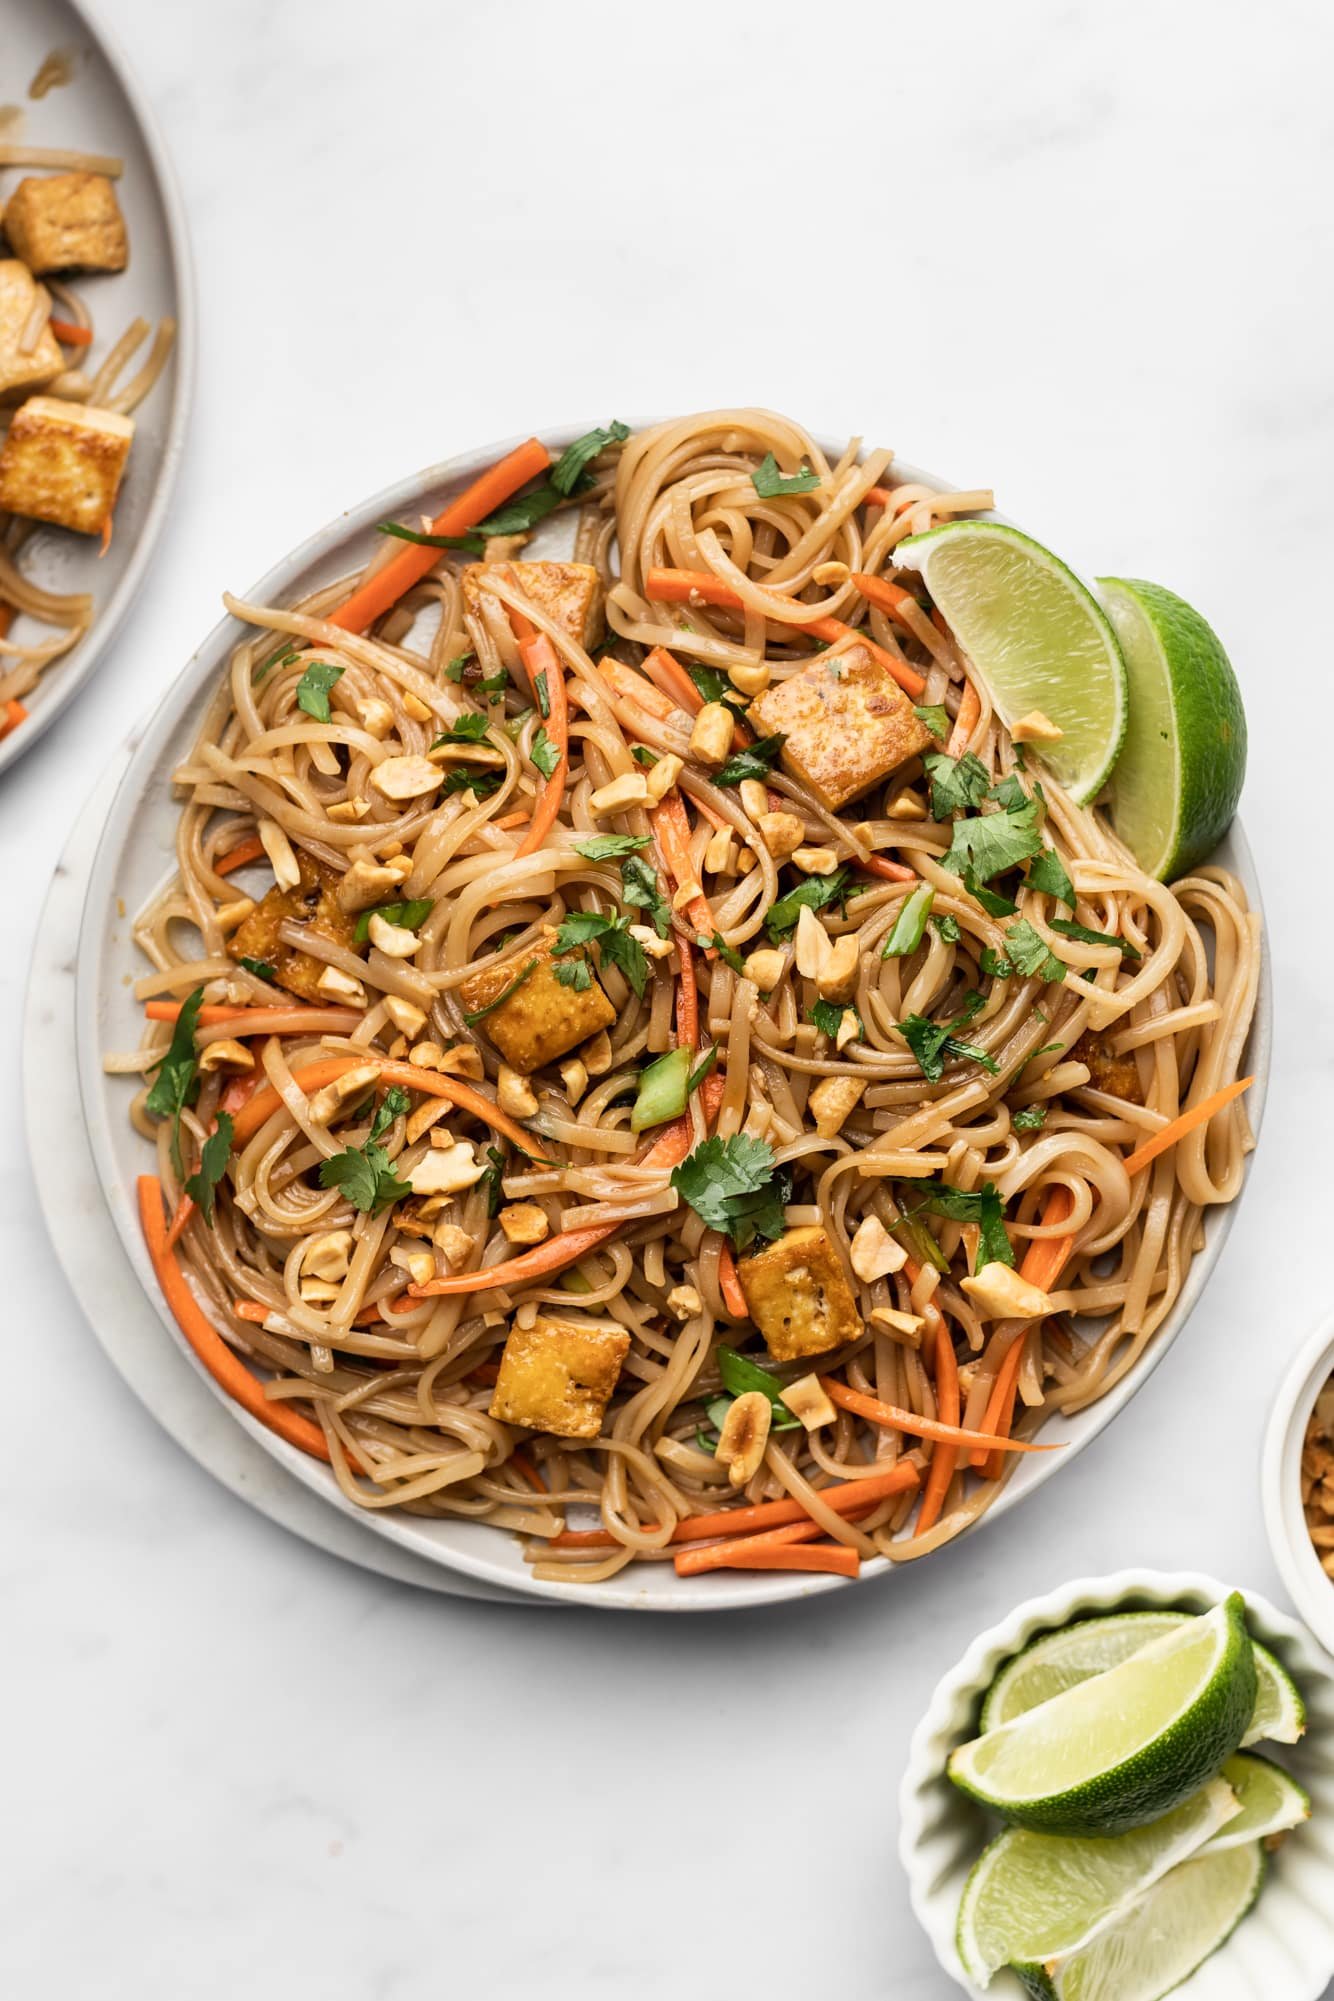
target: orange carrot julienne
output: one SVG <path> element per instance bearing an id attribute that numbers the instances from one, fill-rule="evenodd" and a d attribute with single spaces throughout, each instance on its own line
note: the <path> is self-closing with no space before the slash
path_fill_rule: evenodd
<path id="1" fill-rule="evenodd" d="M 860 1574 L 860 1557 L 857 1550 L 835 1542 L 786 1544 L 770 1536 L 759 1536 L 680 1552 L 673 1560 L 677 1575 L 688 1576 L 723 1569 L 825 1573 L 854 1578 Z"/>
<path id="2" fill-rule="evenodd" d="M 676 941 L 680 965 L 676 996 L 676 1042 L 678 1047 L 687 1047 L 694 1052 L 698 1047 L 698 993 L 695 980 L 694 953 L 687 940 L 678 935 Z"/>
<path id="3" fill-rule="evenodd" d="M 265 852 L 262 841 L 257 835 L 244 839 L 213 862 L 214 873 L 225 875 L 263 856 Z"/>
<path id="4" fill-rule="evenodd" d="M 535 438 L 529 439 L 479 476 L 432 521 L 431 532 L 436 535 L 462 535 L 474 527 L 550 464 L 550 452 Z M 441 557 L 439 548 L 408 544 L 352 593 L 340 608 L 328 614 L 329 621 L 347 631 L 362 633 L 430 572 Z"/>
<path id="5" fill-rule="evenodd" d="M 1179 1115 L 1145 1141 L 1126 1158 L 1124 1165 L 1128 1174 L 1133 1176 L 1195 1129 L 1209 1121 L 1219 1111 L 1243 1093 L 1255 1081 L 1252 1076 L 1237 1080 L 1213 1093 Z"/>
<path id="6" fill-rule="evenodd" d="M 202 1004 L 196 1020 L 201 1027 L 227 1023 L 252 1025 L 257 1021 L 262 1022 L 275 1015 L 337 1017 L 337 1022 L 326 1031 L 335 1033 L 337 1027 L 355 1028 L 363 1018 L 359 1011 L 303 1004 L 294 1000 L 288 1004 L 256 1003 L 244 1005 Z M 163 1001 L 150 1001 L 145 1004 L 146 1019 L 173 1024 L 179 1017 L 182 1004 Z"/>
<path id="7" fill-rule="evenodd" d="M 446 1099 L 460 1109 L 468 1111 L 509 1138 L 527 1154 L 534 1153 L 534 1138 L 487 1098 L 461 1080 L 405 1063 L 386 1060 L 369 1053 L 366 1057 L 334 1056 L 320 1059 L 293 1073 L 293 1081 L 307 1095 L 371 1061 L 378 1065 L 382 1083 Z M 259 1090 L 234 1118 L 233 1145 L 245 1144 L 283 1103 L 273 1085 Z"/>
<path id="8" fill-rule="evenodd" d="M 566 685 L 562 664 L 548 636 L 540 633 L 521 642 L 520 652 L 535 689 L 538 677 L 544 677 L 549 712 L 544 726 L 549 740 L 558 754 L 557 761 L 537 800 L 527 832 L 515 847 L 515 860 L 539 850 L 557 818 L 564 795 L 569 757 L 569 717 Z"/>
<path id="9" fill-rule="evenodd" d="M 172 1250 L 188 1223 L 195 1210 L 194 1200 L 187 1194 L 182 1194 L 167 1230 L 164 1242 L 166 1250 Z"/>
<path id="10" fill-rule="evenodd" d="M 256 1324 L 263 1324 L 272 1309 L 261 1302 L 245 1299 L 234 1299 L 232 1307 L 233 1313 L 240 1319 Z"/>
<path id="11" fill-rule="evenodd" d="M 947 1322 L 938 1309 L 934 1309 L 936 1323 L 934 1364 L 937 1409 L 940 1420 L 950 1427 L 958 1427 L 960 1415 L 960 1392 L 959 1375 L 953 1340 Z M 957 1464 L 958 1447 L 938 1443 L 934 1448 L 915 1530 L 918 1535 L 926 1533 L 938 1519 Z"/>
<path id="12" fill-rule="evenodd" d="M 261 1383 L 222 1338 L 197 1303 L 174 1252 L 167 1247 L 161 1185 L 156 1176 L 140 1176 L 137 1183 L 139 1214 L 146 1245 L 160 1288 L 182 1333 L 209 1374 L 243 1407 L 286 1440 L 315 1457 L 328 1461 L 330 1454 L 322 1429 L 299 1413 L 266 1397 Z"/>
<path id="13" fill-rule="evenodd" d="M 520 809 L 503 816 L 491 823 L 497 830 L 508 830 L 527 823 L 531 816 L 527 809 Z"/>
<path id="14" fill-rule="evenodd" d="M 642 661 L 642 671 L 674 706 L 691 715 L 697 714 L 704 704 L 704 699 L 687 673 L 664 647 L 655 646 Z"/>
<path id="15" fill-rule="evenodd" d="M 516 1449 L 510 1453 L 509 1462 L 536 1492 L 544 1495 L 548 1490 L 546 1484 L 537 1468 L 528 1455 L 521 1449 Z"/>
<path id="16" fill-rule="evenodd" d="M 870 636 L 829 615 L 819 615 L 797 620 L 781 617 L 781 611 L 803 610 L 798 600 L 769 593 L 776 608 L 774 616 L 779 623 L 795 625 L 799 630 L 832 643 L 849 638 L 864 646 L 909 695 L 921 694 L 926 682 L 911 666 L 877 645 Z M 748 609 L 737 590 L 709 573 L 666 568 L 650 568 L 645 579 L 645 593 L 651 601 L 689 604 L 695 599 L 722 608 L 741 610 Z"/>
<path id="17" fill-rule="evenodd" d="M 966 681 L 955 721 L 946 746 L 947 755 L 957 758 L 962 755 L 980 716 L 981 710 L 980 699 L 972 682 Z"/>
<path id="18" fill-rule="evenodd" d="M 1007 1351 L 996 1374 L 983 1416 L 983 1429 L 1008 1438 L 1013 1419 L 1018 1377 L 1027 1333 L 1021 1333 Z M 1069 1257 L 1074 1241 L 1073 1235 L 1032 1239 L 1020 1263 L 1020 1276 L 1043 1291 L 1050 1291 Z M 1042 1219 L 1045 1226 L 1060 1225 L 1074 1210 L 1074 1196 L 1064 1182 L 1052 1185 L 1045 1199 Z M 999 1479 L 1003 1468 L 1002 1454 L 978 1449 L 969 1454 L 968 1464 L 975 1469 L 985 1469 L 984 1478 Z"/>
<path id="19" fill-rule="evenodd" d="M 672 787 L 649 813 L 650 822 L 678 891 L 697 878 L 690 851 L 690 824 L 686 808 L 678 788 Z M 686 904 L 685 910 L 698 935 L 707 941 L 711 938 L 715 927 L 712 912 L 701 891 Z M 716 950 L 710 944 L 706 956 L 716 957 Z"/>
<path id="20" fill-rule="evenodd" d="M 660 720 L 668 720 L 679 705 L 649 681 L 636 669 L 632 669 L 617 661 L 604 657 L 597 664 L 597 671 L 618 698 L 636 703 L 649 714 Z"/>
<path id="21" fill-rule="evenodd" d="M 259 1087 L 260 1080 L 254 1073 L 229 1079 L 219 1101 L 219 1109 L 233 1116 L 247 1103 Z"/>
<path id="22" fill-rule="evenodd" d="M 687 1517 L 677 1522 L 669 1540 L 675 1544 L 761 1531 L 813 1521 L 805 1507 L 795 1497 Z M 842 1516 L 862 1513 L 885 1498 L 918 1486 L 920 1477 L 915 1466 L 903 1459 L 888 1469 L 815 1490 L 821 1503 Z M 617 1540 L 606 1530 L 564 1530 L 554 1541 L 555 1548 L 610 1548 Z"/>
<path id="23" fill-rule="evenodd" d="M 855 866 L 888 880 L 899 882 L 916 880 L 915 872 L 902 864 L 894 862 L 885 857 L 874 854 L 864 859 L 855 859 Z"/>
<path id="24" fill-rule="evenodd" d="M 1026 1327 L 1016 1335 L 1001 1364 L 988 1403 L 983 1423 L 998 1436 L 1008 1437 L 1013 1420 L 1018 1378 L 1031 1327 Z M 994 1448 L 991 1452 L 974 1450 L 969 1460 L 973 1466 L 982 1468 L 984 1477 L 993 1480 L 1001 1478 L 1004 1462 L 1002 1451 Z"/>
<path id="25" fill-rule="evenodd" d="M 53 336 L 63 344 L 81 347 L 91 345 L 94 337 L 91 329 L 73 322 L 52 316 L 48 323 Z"/>
<path id="26" fill-rule="evenodd" d="M 730 1314 L 737 1318 L 744 1319 L 749 1317 L 749 1308 L 740 1282 L 735 1258 L 729 1243 L 724 1239 L 720 1249 L 718 1268 L 719 1289 Z"/>
<path id="27" fill-rule="evenodd" d="M 879 1425 L 939 1443 L 971 1447 L 1000 1448 L 1021 1453 L 1045 1452 L 1064 1448 L 1002 1439 L 990 1433 L 977 1432 L 922 1417 L 864 1393 L 853 1390 L 829 1377 L 821 1376 L 819 1381 L 832 1402 Z"/>
<path id="28" fill-rule="evenodd" d="M 16 699 L 11 699 L 6 702 L 3 712 L 3 720 L 0 724 L 0 738 L 5 737 L 27 719 L 29 713 L 24 705 Z M 0 636 L 3 636 L 4 627 L 0 627 Z M 8 608 L 0 607 L 0 613 Z"/>

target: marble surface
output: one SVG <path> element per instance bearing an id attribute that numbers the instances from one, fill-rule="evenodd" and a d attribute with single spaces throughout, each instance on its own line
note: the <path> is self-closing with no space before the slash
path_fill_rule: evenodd
<path id="1" fill-rule="evenodd" d="M 498 1998 L 838 1993 L 846 2001 L 945 2001 L 950 1991 L 911 1920 L 893 1851 L 896 1787 L 911 1724 L 970 1636 L 1030 1592 L 1134 1562 L 1208 1569 L 1285 1601 L 1263 1540 L 1257 1486 L 1261 1424 L 1284 1361 L 1326 1300 L 1329 1170 L 1320 1147 L 1334 1112 L 1324 999 L 1334 965 L 1322 894 L 1329 786 L 1310 722 L 1326 689 L 1321 617 L 1331 445 L 1328 11 L 1286 0 L 1255 25 L 1237 0 L 892 9 L 578 4 L 228 4 L 205 10 L 114 0 L 104 9 L 159 111 L 193 217 L 202 309 L 198 408 L 177 498 L 151 582 L 87 694 L 7 778 L 0 803 L 8 930 L 0 980 L 0 1266 L 7 1277 L 11 1416 L 0 1466 L 0 1585 L 8 1619 L 4 1983 L 46 1996 L 394 2001 L 481 1989 Z M 47 1251 L 21 1137 L 18 1029 L 25 972 L 51 867 L 111 748 L 214 620 L 222 587 L 243 587 L 316 524 L 412 465 L 522 426 L 740 400 L 771 401 L 822 429 L 864 430 L 968 484 L 994 481 L 1001 506 L 1083 568 L 1158 578 L 1195 601 L 1223 630 L 1247 692 L 1253 741 L 1245 812 L 1269 898 L 1278 1041 L 1266 1130 L 1243 1213 L 1203 1307 L 1135 1405 L 1081 1461 L 997 1529 L 886 1586 L 792 1613 L 658 1623 L 448 1602 L 316 1553 L 228 1495 L 166 1439 L 109 1368 Z"/>

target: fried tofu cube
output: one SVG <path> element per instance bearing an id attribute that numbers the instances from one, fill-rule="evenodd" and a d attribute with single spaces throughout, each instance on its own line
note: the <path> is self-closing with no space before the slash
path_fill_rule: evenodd
<path id="1" fill-rule="evenodd" d="M 290 889 L 272 888 L 231 936 L 229 949 L 236 960 L 247 957 L 273 966 L 275 983 L 302 999 L 321 1006 L 329 1003 L 317 985 L 327 963 L 285 942 L 279 935 L 283 924 L 297 924 L 315 936 L 355 951 L 356 916 L 342 910 L 336 896 L 340 875 L 297 849 L 300 882 Z"/>
<path id="2" fill-rule="evenodd" d="M 45 386 L 61 373 L 65 365 L 62 353 L 48 324 L 43 326 L 37 340 L 24 350 L 23 343 L 37 303 L 37 284 L 27 266 L 16 259 L 0 259 L 0 399 L 13 401 Z"/>
<path id="3" fill-rule="evenodd" d="M 739 1261 L 738 1273 L 750 1315 L 761 1331 L 773 1360 L 783 1362 L 830 1350 L 858 1337 L 863 1330 L 856 1300 L 836 1250 L 823 1226 L 815 1225 L 788 1230 L 779 1240 Z"/>
<path id="4" fill-rule="evenodd" d="M 472 564 L 462 571 L 462 585 L 466 610 L 479 612 L 489 577 L 499 575 L 514 583 L 567 634 L 587 649 L 596 644 L 603 632 L 603 595 L 601 579 L 594 565 L 548 561 L 516 562 L 498 565 Z"/>
<path id="5" fill-rule="evenodd" d="M 107 532 L 134 435 L 134 421 L 118 413 L 67 402 L 52 397 L 34 396 L 19 406 L 0 450 L 0 510 L 36 518 L 78 533 L 92 535 Z"/>
<path id="6" fill-rule="evenodd" d="M 111 181 L 102 174 L 74 171 L 51 176 L 25 178 L 5 204 L 4 230 L 11 247 L 34 274 L 75 270 L 109 272 L 124 271 L 128 262 L 128 244 L 124 219 Z"/>
<path id="7" fill-rule="evenodd" d="M 782 763 L 791 776 L 807 786 L 826 809 L 837 811 L 933 743 L 931 735 L 915 714 L 912 703 L 889 674 L 862 645 L 852 645 L 844 651 L 821 653 L 788 679 L 772 683 L 749 705 L 749 719 L 760 736 L 783 734 Z"/>
<path id="8" fill-rule="evenodd" d="M 596 1438 L 630 1344 L 630 1335 L 619 1327 L 552 1317 L 538 1317 L 530 1328 L 512 1327 L 503 1351 L 489 1415 L 502 1421 L 571 1438 Z"/>
<path id="9" fill-rule="evenodd" d="M 551 1063 L 614 1022 L 615 1010 L 595 975 L 583 992 L 559 982 L 555 972 L 560 961 L 553 959 L 556 931 L 545 926 L 540 943 L 531 950 L 536 969 L 514 987 L 528 960 L 514 961 L 476 972 L 458 988 L 461 1005 L 468 1014 L 490 1007 L 510 985 L 515 990 L 480 1023 L 511 1069 L 525 1076 Z"/>
<path id="10" fill-rule="evenodd" d="M 1090 1072 L 1089 1087 L 1137 1105 L 1143 1105 L 1145 1101 L 1137 1063 L 1133 1053 L 1116 1054 L 1111 1047 L 1111 1032 L 1101 1033 L 1088 1030 L 1078 1039 L 1069 1052 L 1070 1059 L 1087 1065 Z"/>

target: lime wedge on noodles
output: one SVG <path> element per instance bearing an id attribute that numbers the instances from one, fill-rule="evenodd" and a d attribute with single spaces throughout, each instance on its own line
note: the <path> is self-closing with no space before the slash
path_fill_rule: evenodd
<path id="1" fill-rule="evenodd" d="M 1170 1610 L 1120 1613 L 1084 1620 L 1038 1638 L 999 1671 L 985 1697 L 981 1720 L 982 1732 L 990 1731 L 1085 1680 L 1119 1665 L 1150 1642 L 1183 1625 L 1191 1615 Z M 1291 1678 L 1267 1649 L 1253 1642 L 1257 1682 L 1254 1714 L 1242 1740 L 1243 1748 L 1264 1738 L 1288 1744 L 1297 1742 L 1305 1730 L 1305 1703 Z"/>
<path id="2" fill-rule="evenodd" d="M 893 553 L 896 565 L 917 570 L 1008 726 L 1037 709 L 1062 730 L 1062 739 L 1037 750 L 1042 761 L 1080 804 L 1092 800 L 1104 785 L 1117 759 L 1127 727 L 1127 675 L 1115 634 L 1099 602 L 1069 569 L 1041 545 L 1010 526 L 982 521 L 957 521 L 904 540 Z"/>
<path id="3" fill-rule="evenodd" d="M 1017 1825 L 1076 1835 L 1110 1834 L 1140 1826 L 1170 1810 L 1198 1788 L 1237 1750 L 1254 1708 L 1256 1672 L 1241 1596 L 1234 1593 L 1220 1606 L 1157 1639 L 1118 1666 L 1081 1683 L 955 1750 L 947 1770 L 955 1784 Z"/>
<path id="4" fill-rule="evenodd" d="M 1124 1906 L 1240 1816 L 1236 1794 L 1225 1780 L 1212 1780 L 1170 1813 L 1146 1827 L 1110 1837 L 1082 1839 L 1010 1828 L 989 1845 L 971 1872 L 960 1907 L 956 1944 L 966 1972 L 985 1986 L 998 1968 L 1014 1961 L 1047 1963 L 1078 1950 Z"/>
<path id="5" fill-rule="evenodd" d="M 1247 738 L 1245 714 L 1236 678 L 1224 649 L 1205 620 L 1179 597 L 1159 586 L 1135 580 L 1106 578 L 1097 580 L 1126 661 L 1130 683 L 1129 727 L 1113 783 L 1110 816 L 1115 830 L 1147 873 L 1169 882 L 1190 870 L 1212 851 L 1233 818 L 1245 775 Z"/>
<path id="6" fill-rule="evenodd" d="M 1243 1848 L 1206 1852 L 1174 1868 L 1080 1951 L 1046 1966 L 1017 1964 L 1014 1969 L 1038 2001 L 1161 2001 L 1225 1942 L 1255 1900 L 1263 1874 L 1265 1860 L 1258 1842 Z"/>

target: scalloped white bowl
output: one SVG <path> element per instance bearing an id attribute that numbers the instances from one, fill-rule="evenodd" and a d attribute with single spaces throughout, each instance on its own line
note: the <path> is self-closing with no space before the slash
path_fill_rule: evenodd
<path id="1" fill-rule="evenodd" d="M 963 1991 L 981 2001 L 985 1992 L 964 1974 L 954 1944 L 957 1911 L 966 1876 L 997 1824 L 945 1777 L 948 1755 L 975 1731 L 982 1698 L 1003 1662 L 1043 1633 L 1104 1612 L 1171 1608 L 1207 1612 L 1235 1587 L 1244 1590 L 1251 1634 L 1271 1650 L 1293 1677 L 1307 1703 L 1308 1729 L 1297 1747 L 1262 1745 L 1263 1753 L 1286 1765 L 1312 1797 L 1311 1819 L 1287 1837 L 1272 1860 L 1256 1904 L 1224 1946 L 1174 1992 L 1184 2001 L 1319 2001 L 1334 1974 L 1334 1671 L 1303 1628 L 1260 1595 L 1201 1574 L 1126 1570 L 1102 1579 L 1084 1579 L 1025 1604 L 977 1638 L 961 1661 L 939 1682 L 929 1709 L 914 1733 L 900 1792 L 900 1853 L 913 1909 L 942 1967 Z M 1019 2001 L 1025 1991 L 1015 1976 L 1002 1969 L 985 1993 L 986 2001 Z"/>
<path id="2" fill-rule="evenodd" d="M 128 765 L 111 807 L 89 878 L 77 956 L 76 1032 L 80 1091 L 88 1135 L 106 1203 L 134 1270 L 171 1338 L 203 1376 L 163 1300 L 143 1246 L 135 1209 L 135 1177 L 151 1167 L 152 1151 L 131 1126 L 127 1113 L 134 1081 L 103 1073 L 103 1052 L 137 1046 L 143 1022 L 131 983 L 146 968 L 132 941 L 132 919 L 175 866 L 176 808 L 169 775 L 193 741 L 201 711 L 244 628 L 227 618 L 208 635 L 154 712 L 133 735 Z M 668 1564 L 639 1565 L 596 1587 L 534 1580 L 515 1536 L 479 1523 L 358 1509 L 344 1497 L 329 1471 L 251 1417 L 204 1377 L 241 1426 L 300 1482 L 374 1533 L 438 1564 L 507 1591 L 605 1610 L 707 1611 L 796 1602 L 854 1587 L 843 1578 L 735 1572 L 680 1579 Z M 376 522 L 439 509 L 443 500 L 519 441 L 509 438 L 408 476 L 334 520 L 285 558 L 244 596 L 251 602 L 283 605 L 363 562 Z M 1106 1428 L 1161 1361 L 1200 1298 L 1237 1213 L 1237 1202 L 1205 1214 L 1204 1247 L 1193 1261 L 1178 1300 L 1138 1364 L 1104 1398 L 1072 1417 L 1053 1420 L 1048 1436 L 1066 1447 L 1061 1454 L 1028 1456 L 982 1521 L 994 1522 L 1072 1459 Z M 1252 1124 L 1260 1124 L 1270 1062 L 1272 1010 L 1267 951 L 1246 1062 L 1257 1078 L 1248 1100 Z M 1238 823 L 1217 850 L 1218 860 L 1238 873 L 1255 908 L 1261 897 L 1249 849 Z M 568 519 L 547 523 L 534 542 L 535 555 L 567 554 L 571 545 Z M 556 453 L 590 427 L 587 423 L 544 426 L 539 434 Z M 895 461 L 901 477 L 950 484 L 903 461 Z M 863 1565 L 862 1584 L 890 1573 L 886 1559 Z"/>

